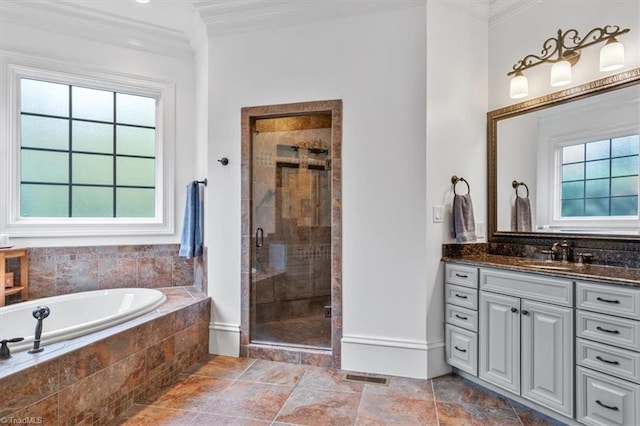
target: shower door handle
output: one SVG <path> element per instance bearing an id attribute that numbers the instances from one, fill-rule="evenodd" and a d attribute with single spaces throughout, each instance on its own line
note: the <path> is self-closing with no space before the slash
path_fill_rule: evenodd
<path id="1" fill-rule="evenodd" d="M 263 246 L 264 240 L 264 233 L 263 229 L 259 227 L 259 228 L 256 229 L 255 239 L 256 241 L 256 247 L 259 248 Z"/>

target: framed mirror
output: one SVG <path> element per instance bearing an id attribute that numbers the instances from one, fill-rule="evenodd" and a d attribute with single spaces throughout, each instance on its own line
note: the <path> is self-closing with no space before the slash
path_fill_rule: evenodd
<path id="1" fill-rule="evenodd" d="M 639 161 L 640 141 L 640 67 L 612 76 L 492 111 L 487 114 L 488 180 L 488 241 L 495 241 L 503 237 L 570 237 L 640 241 Z"/>

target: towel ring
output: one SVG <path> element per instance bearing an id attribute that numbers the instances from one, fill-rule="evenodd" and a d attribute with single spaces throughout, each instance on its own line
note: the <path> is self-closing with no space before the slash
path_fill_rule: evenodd
<path id="1" fill-rule="evenodd" d="M 470 194 L 470 186 L 467 180 L 462 177 L 458 177 L 454 174 L 451 179 L 451 181 L 453 185 L 453 189 L 454 195 L 458 195 L 456 192 L 456 184 L 459 182 L 463 182 L 466 184 L 467 188 L 467 195 Z"/>
<path id="2" fill-rule="evenodd" d="M 519 197 L 520 197 L 518 193 L 518 189 L 520 186 L 524 186 L 526 190 L 526 198 L 530 197 L 529 196 L 529 189 L 527 185 L 523 182 L 519 182 L 515 180 L 512 181 L 512 186 L 515 190 L 516 196 Z"/>

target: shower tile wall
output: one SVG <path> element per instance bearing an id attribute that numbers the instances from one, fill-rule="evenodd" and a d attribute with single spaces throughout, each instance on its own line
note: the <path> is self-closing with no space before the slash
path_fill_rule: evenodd
<path id="1" fill-rule="evenodd" d="M 254 136 L 253 194 L 254 206 L 254 227 L 264 228 L 264 246 L 256 251 L 255 271 L 253 277 L 253 299 L 256 306 L 251 315 L 256 324 L 315 315 L 322 315 L 324 306 L 331 303 L 331 228 L 330 183 L 328 173 L 312 169 L 314 165 L 324 167 L 326 155 L 314 154 L 303 148 L 296 151 L 290 148 L 304 141 L 324 141 L 329 147 L 331 139 L 331 128 L 296 130 L 287 130 L 287 123 L 293 128 L 299 128 L 301 124 L 289 119 L 281 128 L 263 129 Z M 299 168 L 283 167 L 281 163 L 300 164 Z M 285 120 L 265 120 L 276 124 Z"/>
<path id="2" fill-rule="evenodd" d="M 176 286 L 195 286 L 206 295 L 206 247 L 203 256 L 195 259 L 186 259 L 178 257 L 179 244 L 168 244 L 164 245 L 143 245 L 29 248 L 29 298 L 33 299 L 77 292 L 111 288 L 130 287 L 158 288 Z M 15 262 L 8 267 L 19 276 L 19 266 Z"/>

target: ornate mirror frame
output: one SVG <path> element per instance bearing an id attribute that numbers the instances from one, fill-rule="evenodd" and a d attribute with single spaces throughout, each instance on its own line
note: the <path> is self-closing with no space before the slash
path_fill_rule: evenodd
<path id="1" fill-rule="evenodd" d="M 554 233 L 535 232 L 525 233 L 498 231 L 497 226 L 497 128 L 500 120 L 513 117 L 596 95 L 640 83 L 640 67 L 560 91 L 491 111 L 487 113 L 487 151 L 488 219 L 488 242 L 497 242 L 507 239 L 513 241 L 513 236 L 517 239 L 532 238 L 555 238 L 564 237 L 585 239 L 602 240 L 601 239 L 640 242 L 640 237 L 632 235 L 606 235 L 602 234 Z"/>

